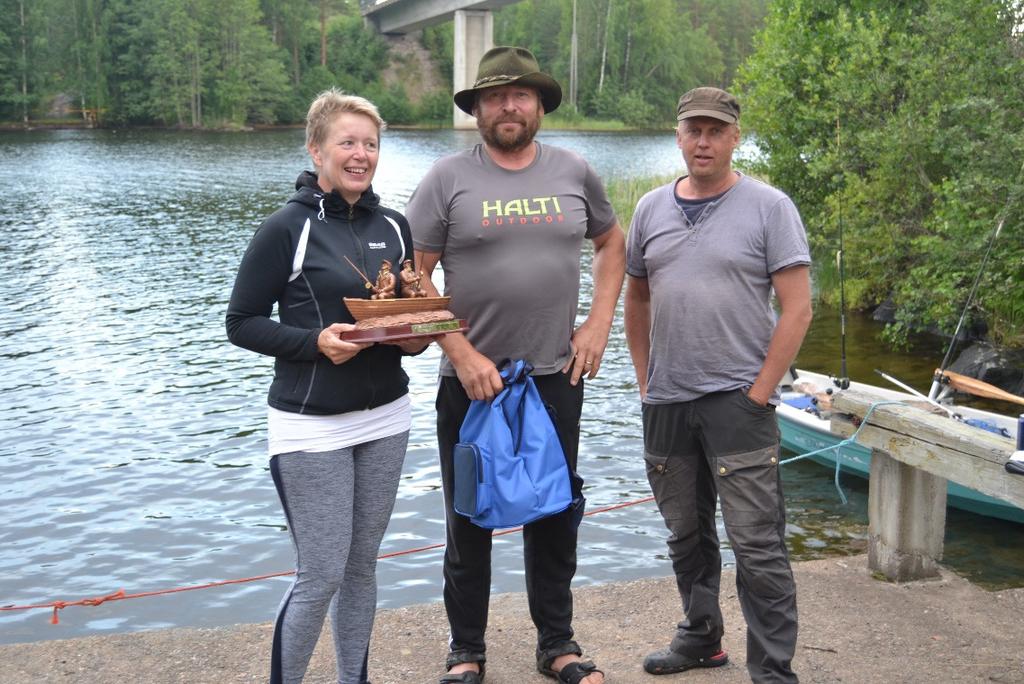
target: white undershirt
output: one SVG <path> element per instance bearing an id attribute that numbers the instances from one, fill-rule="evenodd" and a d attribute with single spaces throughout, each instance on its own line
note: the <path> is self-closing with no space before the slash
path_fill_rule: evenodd
<path id="1" fill-rule="evenodd" d="M 287 412 L 268 406 L 268 456 L 298 451 L 319 452 L 336 450 L 390 436 L 409 430 L 411 426 L 411 403 L 409 395 L 405 394 L 390 403 L 371 409 L 332 415 L 312 415 Z"/>

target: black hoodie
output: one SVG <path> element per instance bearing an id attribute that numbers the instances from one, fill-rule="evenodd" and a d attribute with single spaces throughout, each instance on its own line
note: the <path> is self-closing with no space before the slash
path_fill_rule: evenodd
<path id="1" fill-rule="evenodd" d="M 321 331 L 333 323 L 354 323 L 341 298 L 369 298 L 363 278 L 345 261 L 346 255 L 362 272 L 374 280 L 384 258 L 390 261 L 396 273 L 404 259 L 413 259 L 410 228 L 402 214 L 379 205 L 379 198 L 370 188 L 351 206 L 335 191 L 324 193 L 313 173 L 303 172 L 296 181 L 296 192 L 283 207 L 267 218 L 252 237 L 237 273 L 226 316 L 229 341 L 241 347 L 275 357 L 275 375 L 269 391 L 268 405 L 287 412 L 317 415 L 330 415 L 377 407 L 397 399 L 408 392 L 408 377 L 401 367 L 402 352 L 398 346 L 379 344 L 366 348 L 344 363 L 336 365 L 318 351 L 317 339 Z M 277 302 L 279 322 L 270 317 Z"/>

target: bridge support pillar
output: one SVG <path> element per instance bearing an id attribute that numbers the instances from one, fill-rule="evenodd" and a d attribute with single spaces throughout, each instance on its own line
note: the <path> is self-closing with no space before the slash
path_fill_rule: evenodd
<path id="1" fill-rule="evenodd" d="M 493 47 L 493 14 L 486 10 L 459 10 L 454 13 L 454 44 L 453 57 L 454 93 L 472 87 L 480 60 L 484 54 Z M 455 129 L 472 129 L 476 127 L 475 118 L 464 113 L 453 104 L 453 124 Z"/>

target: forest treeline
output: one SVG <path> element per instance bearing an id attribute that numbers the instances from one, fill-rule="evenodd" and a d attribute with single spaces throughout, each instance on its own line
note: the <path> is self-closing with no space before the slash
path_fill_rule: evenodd
<path id="1" fill-rule="evenodd" d="M 888 330 L 891 341 L 902 342 L 913 328 L 952 332 L 997 223 L 1005 222 L 980 285 L 971 318 L 997 343 L 1024 348 L 1024 0 L 523 0 L 495 12 L 495 42 L 528 46 L 569 93 L 574 4 L 577 12 L 577 106 L 564 105 L 556 114 L 563 123 L 586 118 L 638 127 L 670 127 L 678 94 L 702 83 L 733 88 L 742 98 L 744 135 L 754 134 L 762 154 L 753 170 L 791 194 L 805 219 L 816 260 L 815 283 L 818 298 L 836 303 L 839 291 L 834 258 L 843 227 L 848 305 L 865 310 L 888 301 L 895 317 Z M 152 125 L 203 129 L 300 122 L 310 98 L 329 85 L 372 98 L 391 124 L 451 122 L 452 25 L 431 27 L 413 38 L 436 73 L 433 80 L 418 75 L 408 55 L 364 26 L 356 0 L 0 0 L 0 122 L 36 122 L 57 115 L 92 118 L 101 126 Z"/>
<path id="2" fill-rule="evenodd" d="M 71 114 L 104 126 L 147 125 L 198 128 L 299 123 L 312 96 L 331 85 L 371 97 L 391 124 L 451 122 L 452 24 L 431 27 L 417 36 L 444 79 L 429 92 L 413 79 L 386 76 L 393 60 L 388 41 L 364 26 L 357 0 L 0 0 L 0 122 L 30 122 Z M 751 48 L 753 36 L 764 20 L 765 0 L 577 0 L 577 113 L 638 126 L 670 123 L 673 104 L 681 88 L 701 83 L 728 84 Z M 544 64 L 568 89 L 574 0 L 527 0 L 495 12 L 496 43 L 529 45 Z"/>

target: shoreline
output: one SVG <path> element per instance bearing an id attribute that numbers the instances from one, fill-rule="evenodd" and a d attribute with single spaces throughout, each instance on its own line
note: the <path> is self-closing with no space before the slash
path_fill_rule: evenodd
<path id="1" fill-rule="evenodd" d="M 304 129 L 305 123 L 283 124 L 249 124 L 237 126 L 188 127 L 149 125 L 127 125 L 121 126 L 91 125 L 85 122 L 67 121 L 39 121 L 26 124 L 11 122 L 0 122 L 0 131 L 11 132 L 30 132 L 40 130 L 67 130 L 156 131 L 199 133 L 249 133 L 265 131 Z M 599 125 L 592 126 L 578 125 L 560 125 L 559 121 L 545 123 L 544 131 L 603 133 L 615 132 L 628 133 L 647 133 L 667 130 L 671 131 L 671 127 L 643 129 L 621 126 Z M 386 130 L 421 131 L 456 130 L 451 124 L 389 124 Z"/>
<path id="2" fill-rule="evenodd" d="M 896 585 L 874 579 L 868 571 L 866 555 L 795 563 L 801 631 L 793 666 L 803 682 L 828 684 L 854 681 L 872 684 L 899 682 L 1024 682 L 1024 653 L 1019 650 L 1024 610 L 1024 588 L 988 592 L 943 568 L 941 579 Z M 5 666 L 0 682 L 144 682 L 155 684 L 178 682 L 262 682 L 267 680 L 272 624 L 264 623 L 207 629 L 179 628 L 0 646 Z M 646 653 L 666 646 L 682 613 L 673 577 L 622 582 L 574 588 L 576 639 L 607 675 L 608 683 L 698 682 L 737 683 L 749 681 L 744 664 L 745 628 L 736 598 L 734 570 L 724 570 L 721 599 L 726 626 L 723 647 L 731 654 L 728 666 L 665 677 L 646 675 L 639 664 Z M 436 683 L 446 652 L 447 626 L 441 602 L 378 611 L 368 668 L 373 684 Z M 535 639 L 524 593 L 494 595 L 490 603 L 488 684 L 538 684 L 551 681 L 536 673 L 533 658 Z M 335 680 L 329 629 L 325 629 L 312 659 L 306 680 L 310 684 Z"/>

